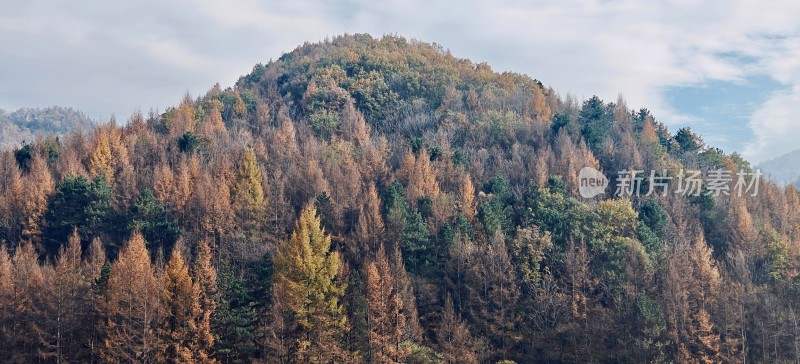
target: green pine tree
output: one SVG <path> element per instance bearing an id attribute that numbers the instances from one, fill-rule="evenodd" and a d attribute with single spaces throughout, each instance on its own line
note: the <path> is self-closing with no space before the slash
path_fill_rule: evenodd
<path id="1" fill-rule="evenodd" d="M 217 288 L 218 292 L 216 306 L 212 320 L 213 331 L 216 335 L 216 359 L 224 363 L 247 363 L 256 351 L 255 338 L 255 324 L 257 316 L 254 301 L 248 291 L 242 278 L 237 276 L 234 270 L 227 261 L 223 261 L 217 272 Z"/>

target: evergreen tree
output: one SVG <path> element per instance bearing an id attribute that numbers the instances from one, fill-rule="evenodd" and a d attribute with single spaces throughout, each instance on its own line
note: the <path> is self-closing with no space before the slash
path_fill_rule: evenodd
<path id="1" fill-rule="evenodd" d="M 161 249 L 168 251 L 173 250 L 173 245 L 176 241 L 180 233 L 179 227 L 172 219 L 164 206 L 157 201 L 153 193 L 150 189 L 145 189 L 129 213 L 129 222 L 128 226 L 131 231 L 138 230 L 142 233 L 148 244 L 148 249 L 154 251 Z"/>
<path id="2" fill-rule="evenodd" d="M 598 151 L 601 145 L 608 136 L 613 119 L 613 112 L 603 102 L 599 97 L 595 96 L 584 102 L 579 115 L 579 121 L 582 126 L 582 133 L 589 147 L 594 151 Z"/>
<path id="3" fill-rule="evenodd" d="M 486 234 L 490 236 L 495 234 L 496 230 L 505 233 L 509 233 L 513 228 L 513 214 L 512 207 L 515 201 L 513 194 L 512 194 L 508 179 L 500 175 L 496 175 L 486 184 L 485 189 L 490 195 L 490 199 L 479 206 L 479 217 L 484 227 Z"/>
<path id="4" fill-rule="evenodd" d="M 45 216 L 46 228 L 44 235 L 44 240 L 47 251 L 54 254 L 63 242 L 67 241 L 69 235 L 76 227 L 81 236 L 85 238 L 96 236 L 106 228 L 105 224 L 108 220 L 112 211 L 111 207 L 112 191 L 103 175 L 98 176 L 91 183 L 83 176 L 66 175 L 60 182 L 53 197 L 49 201 L 48 210 Z"/>
<path id="5" fill-rule="evenodd" d="M 689 153 L 696 152 L 700 150 L 705 146 L 703 140 L 688 127 L 684 127 L 679 130 L 676 134 L 674 138 L 680 148 L 681 151 Z"/>
<path id="6" fill-rule="evenodd" d="M 223 363 L 247 363 L 257 350 L 255 343 L 255 324 L 257 316 L 254 302 L 246 288 L 245 283 L 235 272 L 228 261 L 223 261 L 220 265 L 217 278 L 217 294 L 216 309 L 212 317 L 212 330 L 216 336 L 216 349 L 215 358 Z"/>
<path id="7" fill-rule="evenodd" d="M 192 131 L 188 131 L 183 134 L 177 139 L 178 146 L 181 152 L 187 152 L 191 153 L 199 149 L 201 141 Z"/>
<path id="8" fill-rule="evenodd" d="M 344 305 L 347 309 L 348 321 L 350 324 L 350 330 L 347 337 L 348 349 L 356 357 L 363 360 L 371 356 L 370 337 L 370 330 L 369 307 L 367 300 L 367 289 L 364 276 L 358 270 L 349 273 L 346 291 L 344 297 Z"/>
<path id="9" fill-rule="evenodd" d="M 430 243 L 430 233 L 419 211 L 415 209 L 408 209 L 404 215 L 404 228 L 402 231 L 402 238 L 401 249 L 406 263 L 410 268 L 411 272 L 417 273 L 429 266 L 435 264 L 436 255 L 429 243 Z"/>

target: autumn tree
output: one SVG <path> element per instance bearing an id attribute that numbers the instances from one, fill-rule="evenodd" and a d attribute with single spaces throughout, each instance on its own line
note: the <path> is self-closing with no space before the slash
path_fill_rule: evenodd
<path id="1" fill-rule="evenodd" d="M 253 148 L 247 148 L 242 153 L 235 170 L 232 188 L 232 205 L 236 215 L 239 233 L 236 239 L 241 243 L 232 247 L 237 259 L 257 254 L 253 245 L 262 240 L 260 235 L 261 231 L 260 227 L 265 211 L 266 201 L 263 190 L 263 174 L 256 158 Z"/>
<path id="2" fill-rule="evenodd" d="M 653 123 L 652 117 L 648 115 L 644 120 L 642 125 L 642 129 L 640 133 L 640 140 L 642 144 L 649 145 L 653 145 L 653 143 L 657 143 L 659 141 Z"/>
<path id="3" fill-rule="evenodd" d="M 24 217 L 22 228 L 22 238 L 36 242 L 40 241 L 43 228 L 43 218 L 47 208 L 47 201 L 54 191 L 55 187 L 55 183 L 48 168 L 46 160 L 42 156 L 37 155 L 30 161 L 30 169 L 26 183 L 23 188 L 22 195 L 22 213 Z"/>
<path id="4" fill-rule="evenodd" d="M 370 129 L 361 113 L 350 103 L 346 103 L 342 111 L 342 121 L 340 127 L 342 135 L 345 139 L 351 141 L 358 146 L 362 148 L 366 147 L 369 142 L 370 133 Z"/>
<path id="5" fill-rule="evenodd" d="M 195 126 L 197 122 L 198 116 L 196 109 L 188 93 L 184 97 L 178 108 L 169 108 L 163 115 L 164 122 L 172 137 L 188 132 L 194 131 Z"/>
<path id="6" fill-rule="evenodd" d="M 338 253 L 330 251 L 331 239 L 320 226 L 320 220 L 313 205 L 309 204 L 304 207 L 289 240 L 282 243 L 275 256 L 275 283 L 281 295 L 275 298 L 285 302 L 292 314 L 295 326 L 294 335 L 295 344 L 293 349 L 295 361 L 304 362 L 320 362 L 344 356 L 339 341 L 346 322 L 340 302 L 344 289 L 343 283 L 336 280 L 340 262 Z"/>
<path id="7" fill-rule="evenodd" d="M 185 201 L 178 203 L 172 202 L 171 198 L 175 193 L 175 177 L 173 171 L 166 163 L 161 163 L 154 169 L 153 173 L 152 190 L 156 198 L 164 205 L 171 209 L 182 209 Z"/>
<path id="8" fill-rule="evenodd" d="M 226 180 L 219 173 L 216 178 L 211 174 L 204 174 L 197 186 L 196 193 L 194 194 L 191 219 L 195 221 L 199 228 L 206 236 L 212 237 L 218 245 L 225 238 L 229 236 L 234 228 L 235 218 L 235 214 L 231 205 L 230 194 L 230 188 Z"/>
<path id="9" fill-rule="evenodd" d="M 191 348 L 198 362 L 207 363 L 213 363 L 216 361 L 212 357 L 215 344 L 215 338 L 212 329 L 212 318 L 216 310 L 216 302 L 218 294 L 217 287 L 217 277 L 216 270 L 212 263 L 212 252 L 207 240 L 202 240 L 198 245 L 193 267 L 193 276 L 197 294 L 198 306 L 198 311 L 196 316 L 195 331 L 192 337 L 192 343 Z"/>
<path id="10" fill-rule="evenodd" d="M 155 362 L 162 360 L 163 344 L 157 334 L 161 320 L 159 316 L 161 309 L 161 285 L 154 274 L 144 238 L 139 231 L 135 231 L 119 253 L 117 261 L 112 265 L 108 283 L 106 303 L 101 331 L 104 337 L 102 358 L 106 361 Z"/>
<path id="11" fill-rule="evenodd" d="M 96 137 L 94 148 L 90 157 L 89 168 L 89 172 L 92 178 L 95 178 L 101 175 L 105 176 L 106 180 L 109 184 L 113 184 L 114 178 L 114 170 L 112 164 L 112 153 L 108 135 L 104 130 L 99 130 Z"/>
<path id="12" fill-rule="evenodd" d="M 108 280 L 111 270 L 111 266 L 107 260 L 104 247 L 99 238 L 95 237 L 90 244 L 85 258 L 83 262 L 83 272 L 86 278 L 90 283 L 90 288 L 85 299 L 88 305 L 87 309 L 88 313 L 88 321 L 91 322 L 91 326 L 84 335 L 88 335 L 88 346 L 90 361 L 96 361 L 99 356 L 104 340 L 101 336 L 101 329 L 104 324 L 102 319 L 105 311 L 105 301 L 108 285 Z"/>
<path id="13" fill-rule="evenodd" d="M 278 363 L 289 363 L 291 360 L 291 351 L 294 343 L 292 337 L 291 327 L 289 326 L 291 321 L 290 314 L 283 302 L 277 300 L 273 300 L 266 310 L 266 322 L 263 328 L 263 337 L 262 354 L 268 359 Z M 279 291 L 279 287 L 272 286 L 272 297 L 278 297 L 282 296 Z"/>
<path id="14" fill-rule="evenodd" d="M 173 250 L 164 272 L 162 280 L 163 324 L 159 326 L 159 338 L 164 341 L 166 347 L 165 358 L 167 362 L 183 363 L 202 362 L 208 362 L 208 353 L 200 350 L 198 340 L 201 334 L 199 326 L 202 313 L 200 302 L 201 295 L 200 288 L 191 278 L 188 265 L 184 262 L 181 251 L 183 248 L 182 244 L 177 244 Z M 210 340 L 207 336 L 204 340 Z"/>
<path id="15" fill-rule="evenodd" d="M 720 276 L 712 257 L 711 250 L 700 236 L 693 239 L 683 239 L 677 244 L 669 262 L 666 285 L 668 295 L 667 304 L 668 310 L 667 320 L 670 325 L 670 337 L 677 347 L 676 357 L 683 362 L 694 359 L 707 362 L 721 361 L 720 353 L 721 345 L 719 333 L 709 312 L 716 304 L 714 299 L 718 293 Z"/>
<path id="16" fill-rule="evenodd" d="M 0 244 L 0 354 L 4 357 L 9 357 L 14 350 L 13 331 L 14 289 L 13 267 L 11 258 L 4 244 Z"/>
<path id="17" fill-rule="evenodd" d="M 216 99 L 211 99 L 206 107 L 210 108 L 206 111 L 207 115 L 205 120 L 200 127 L 200 135 L 206 138 L 211 139 L 217 137 L 217 135 L 224 134 L 227 130 L 223 121 L 220 109 L 225 106 Z"/>
<path id="18" fill-rule="evenodd" d="M 12 282 L 13 292 L 12 297 L 12 321 L 10 326 L 11 330 L 12 353 L 7 359 L 12 362 L 32 362 L 47 355 L 41 352 L 41 339 L 47 329 L 45 315 L 51 309 L 48 298 L 49 286 L 46 278 L 52 274 L 47 267 L 42 267 L 38 262 L 38 255 L 31 244 L 23 241 L 17 248 L 13 257 Z"/>
<path id="19" fill-rule="evenodd" d="M 42 337 L 42 356 L 60 362 L 69 362 L 87 360 L 82 350 L 91 341 L 86 329 L 90 306 L 88 300 L 91 283 L 83 269 L 81 258 L 82 253 L 81 241 L 75 229 L 70 236 L 67 244 L 61 247 L 51 276 L 46 278 L 51 279 L 50 286 L 50 310 L 46 314 L 46 327 Z"/>
<path id="20" fill-rule="evenodd" d="M 623 99 L 563 97 L 530 77 L 455 58 L 442 46 L 397 37 L 360 34 L 336 37 L 300 47 L 277 60 L 258 65 L 228 90 L 217 85 L 196 100 L 188 96 L 164 112 L 135 113 L 124 127 L 110 122 L 91 130 L 34 138 L 0 154 L 0 360 L 10 362 L 388 362 L 427 363 L 454 362 L 800 362 L 800 198 L 796 186 L 780 186 L 762 176 L 757 193 L 687 196 L 677 193 L 612 198 L 613 180 L 604 200 L 578 198 L 579 169 L 589 166 L 611 175 L 624 168 L 666 170 L 675 185 L 679 171 L 726 169 L 735 172 L 756 172 L 741 156 L 712 147 L 689 128 L 671 131 L 644 109 L 632 112 Z M 41 122 L 28 111 L 1 112 L 0 138 Z M 171 254 L 179 234 L 192 245 Z M 317 217 L 302 205 L 315 200 Z M 133 229 L 140 232 L 120 251 Z M 642 193 L 652 183 L 644 175 Z"/>
<path id="21" fill-rule="evenodd" d="M 262 207 L 265 201 L 262 186 L 263 180 L 263 176 L 254 152 L 252 148 L 248 148 L 243 151 L 238 164 L 234 185 L 232 189 L 234 200 L 240 210 L 248 210 Z"/>
<path id="22" fill-rule="evenodd" d="M 457 314 L 454 310 L 452 298 L 448 295 L 444 303 L 443 310 L 438 326 L 435 331 L 435 337 L 440 350 L 443 354 L 445 362 L 449 364 L 454 363 L 479 363 L 478 353 L 480 342 L 473 338 L 467 325 Z"/>
<path id="23" fill-rule="evenodd" d="M 405 318 L 401 330 L 404 340 L 410 342 L 420 342 L 423 338 L 423 328 L 420 323 L 420 315 L 417 306 L 417 298 L 411 276 L 407 270 L 404 263 L 401 251 L 396 245 L 392 252 L 387 254 L 392 271 L 392 275 L 394 279 L 394 289 L 402 302 L 400 313 Z"/>
<path id="24" fill-rule="evenodd" d="M 190 200 L 195 193 L 197 188 L 196 184 L 200 176 L 200 162 L 196 155 L 192 155 L 182 159 L 178 169 L 174 175 L 174 193 L 172 197 L 174 205 L 174 211 L 181 217 L 180 221 L 184 224 L 188 224 L 187 215 L 188 204 Z"/>
<path id="25" fill-rule="evenodd" d="M 475 201 L 475 189 L 473 184 L 469 175 L 464 175 L 461 184 L 459 192 L 460 200 L 460 205 L 461 211 L 467 219 L 471 219 L 475 217 L 476 212 Z"/>
<path id="26" fill-rule="evenodd" d="M 406 185 L 407 198 L 410 204 L 415 205 L 418 198 L 425 196 L 436 196 L 439 192 L 439 186 L 436 178 L 436 174 L 431 163 L 429 153 L 425 148 L 421 148 L 418 155 L 415 156 L 411 151 L 407 152 L 404 158 L 398 173 L 402 181 L 405 181 Z"/>
<path id="27" fill-rule="evenodd" d="M 505 243 L 503 234 L 497 231 L 490 241 L 485 241 L 476 246 L 472 246 L 458 253 L 465 254 L 466 263 L 461 280 L 463 287 L 455 287 L 463 293 L 463 309 L 468 319 L 475 324 L 478 334 L 484 336 L 490 340 L 496 358 L 507 358 L 511 349 L 519 339 L 517 328 L 520 318 L 517 312 L 516 308 L 520 293 L 513 275 L 513 267 Z"/>
<path id="28" fill-rule="evenodd" d="M 368 361 L 382 363 L 401 363 L 408 354 L 408 349 L 403 343 L 403 335 L 402 330 L 406 326 L 403 308 L 403 302 L 397 289 L 389 262 L 381 248 L 376 259 L 368 264 L 366 268 L 366 281 L 368 310 L 369 344 Z"/>
<path id="29" fill-rule="evenodd" d="M 383 241 L 385 227 L 381 213 L 381 202 L 375 187 L 373 183 L 369 188 L 366 195 L 366 200 L 359 212 L 357 229 L 357 233 L 359 240 L 363 246 L 359 251 L 363 252 L 369 251 L 376 252 Z"/>

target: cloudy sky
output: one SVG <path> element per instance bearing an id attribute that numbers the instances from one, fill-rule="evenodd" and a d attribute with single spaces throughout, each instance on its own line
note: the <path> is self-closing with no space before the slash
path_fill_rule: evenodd
<path id="1" fill-rule="evenodd" d="M 185 92 L 197 97 L 217 82 L 228 87 L 255 64 L 273 59 L 307 41 L 313 42 L 341 33 L 395 34 L 441 44 L 457 56 L 490 63 L 497 71 L 512 70 L 530 75 L 564 94 L 573 93 L 581 100 L 596 94 L 611 102 L 621 93 L 630 108 L 646 107 L 674 130 L 686 124 L 703 134 L 707 142 L 729 152 L 738 151 L 756 163 L 800 148 L 800 21 L 800 1 L 735 1 L 641 1 L 469 1 L 397 0 L 378 3 L 371 0 L 304 1 L 194 0 L 85 1 L 0 0 L 0 108 L 11 110 L 21 107 L 72 106 L 95 118 L 107 118 L 112 114 L 124 120 L 136 109 L 164 108 L 177 103 Z"/>

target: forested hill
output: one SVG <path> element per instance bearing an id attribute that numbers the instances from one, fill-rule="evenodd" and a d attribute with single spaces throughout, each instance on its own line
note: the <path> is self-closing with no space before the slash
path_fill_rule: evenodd
<path id="1" fill-rule="evenodd" d="M 750 179 L 744 194 L 737 193 L 737 173 L 753 177 L 748 162 L 707 145 L 687 128 L 671 132 L 645 109 L 633 110 L 623 101 L 562 97 L 527 75 L 493 72 L 489 65 L 456 58 L 440 46 L 392 36 L 349 35 L 301 47 L 244 75 L 233 88 L 214 87 L 196 100 L 189 96 L 162 114 L 134 115 L 124 127 L 110 122 L 91 131 L 42 140 L 25 149 L 7 150 L 0 160 L 0 234 L 10 249 L 0 251 L 0 356 L 16 362 L 404 362 L 408 363 L 585 362 L 791 362 L 800 357 L 798 332 L 800 201 L 797 190 Z M 586 166 L 604 172 L 610 179 L 604 193 L 589 199 L 581 197 L 579 173 Z M 684 192 L 693 169 L 712 177 L 719 169 L 732 171 L 728 193 L 712 182 L 693 193 Z M 615 194 L 620 170 L 642 170 L 641 193 Z M 673 177 L 666 187 L 648 176 Z"/>
<path id="2" fill-rule="evenodd" d="M 38 137 L 49 135 L 60 135 L 71 131 L 90 130 L 95 127 L 95 123 L 86 115 L 71 108 L 55 106 L 44 108 L 22 108 L 10 113 L 0 108 L 0 148 L 6 150 L 17 147 L 26 142 L 33 142 Z"/>

